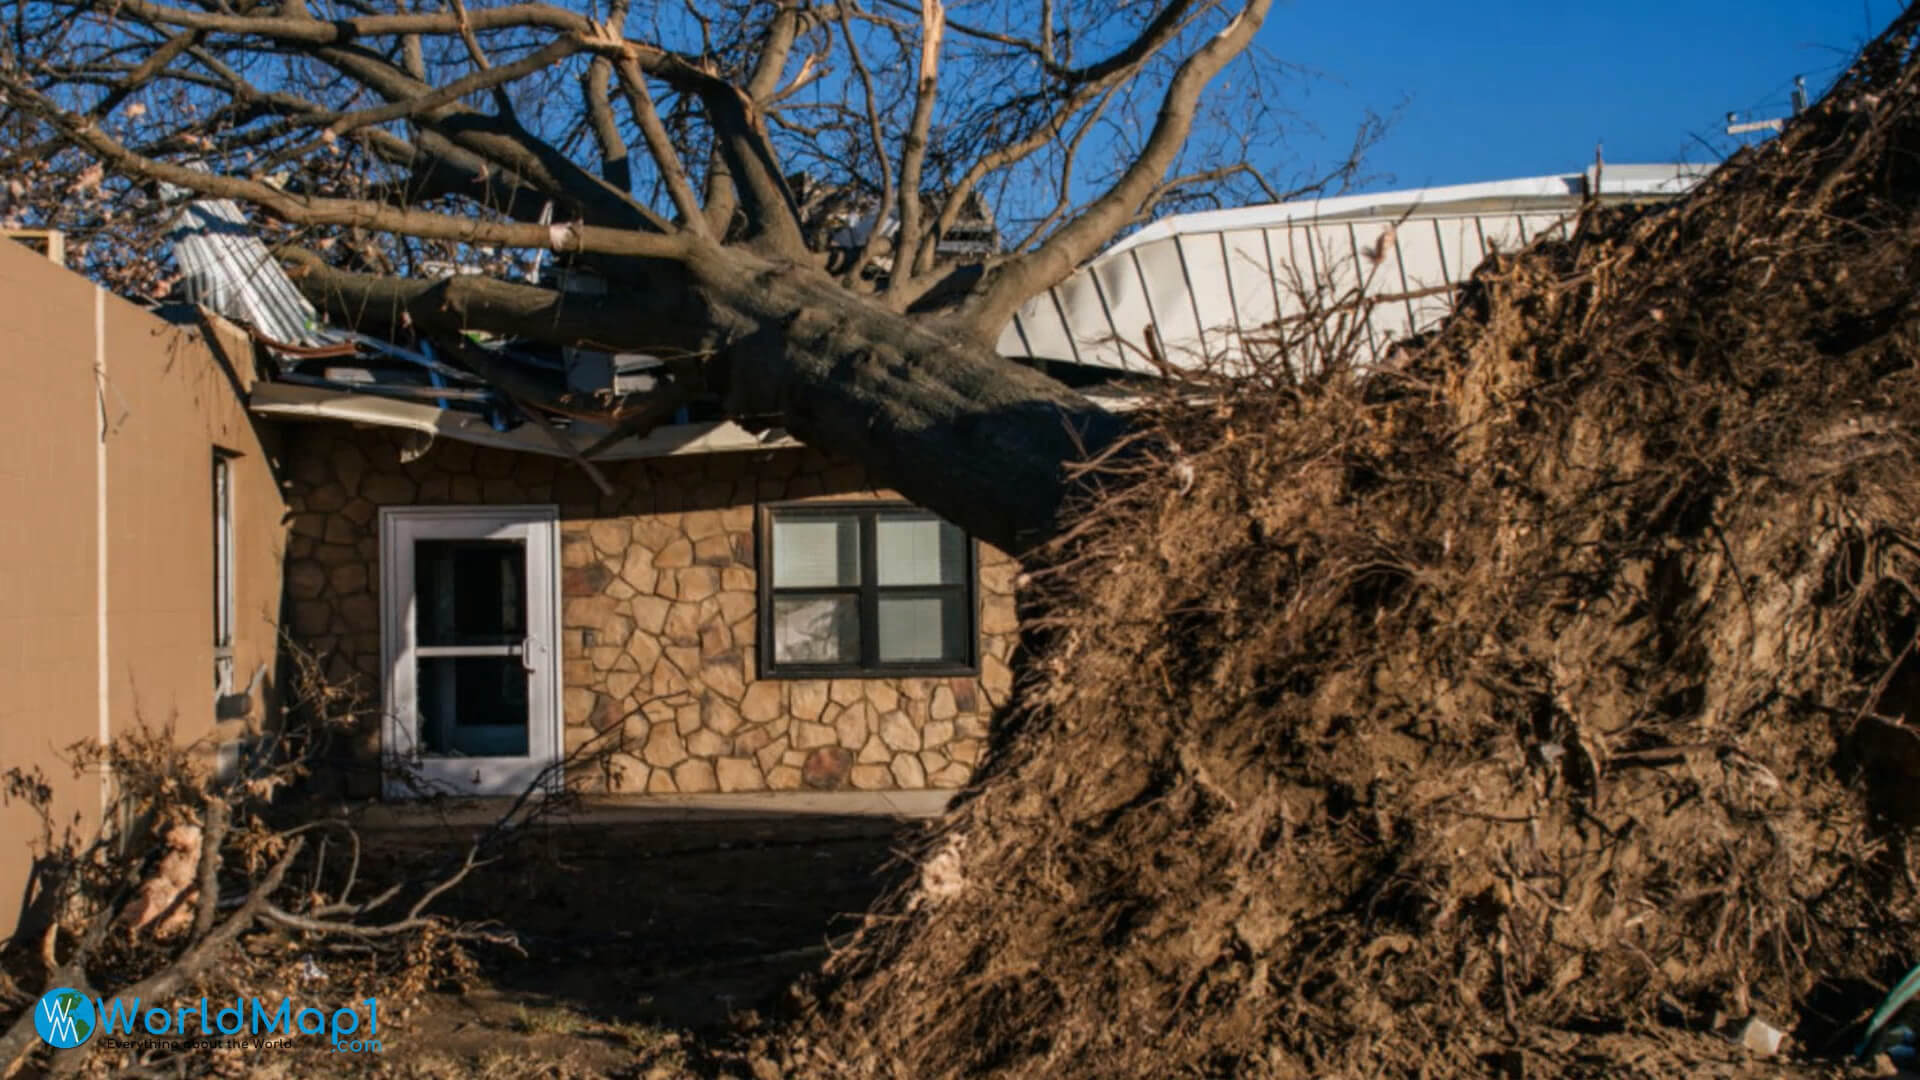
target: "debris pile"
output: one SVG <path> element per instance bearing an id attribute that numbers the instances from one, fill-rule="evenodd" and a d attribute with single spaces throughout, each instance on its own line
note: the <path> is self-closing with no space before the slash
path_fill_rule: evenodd
<path id="1" fill-rule="evenodd" d="M 1910 10 L 1780 139 L 1737 155 L 1683 202 L 1652 208 L 1592 208 L 1569 237 L 1489 261 L 1463 293 L 1455 318 L 1390 371 L 1289 381 L 1283 365 L 1200 406 L 1167 404 L 1131 447 L 1098 466 L 1105 491 L 1037 573 L 1036 673 L 971 793 L 921 855 L 932 871 L 873 917 L 783 1047 L 796 1073 L 896 1077 L 1752 1075 L 1787 1067 L 1740 1045 L 1754 1018 L 1788 1035 L 1783 1054 L 1845 1055 L 1878 997 L 1913 962 L 1920 922 L 1907 829 L 1920 815 L 1920 591 L 1920 78 Z"/>
<path id="2" fill-rule="evenodd" d="M 409 418 L 416 429 L 454 434 L 473 426 L 506 433 L 530 424 L 545 436 L 522 448 L 573 458 L 604 491 L 607 482 L 588 460 L 628 437 L 643 436 L 664 420 L 715 419 L 712 402 L 691 400 L 662 359 L 648 354 L 583 346 L 568 347 L 470 332 L 430 336 L 400 318 L 392 340 L 327 325 L 231 199 L 203 198 L 184 203 L 169 225 L 168 240 L 180 272 L 179 296 L 244 326 L 272 363 L 266 374 L 278 385 L 310 388 L 313 394 L 293 399 L 306 405 L 358 394 L 419 404 Z M 606 293 L 605 282 L 583 269 L 539 263 L 531 275 L 566 295 L 596 296 Z M 478 267 L 426 262 L 419 269 L 439 280 L 479 273 Z M 315 257 L 296 250 L 282 253 L 294 261 Z M 164 194 L 182 200 L 188 192 L 168 186 Z"/>

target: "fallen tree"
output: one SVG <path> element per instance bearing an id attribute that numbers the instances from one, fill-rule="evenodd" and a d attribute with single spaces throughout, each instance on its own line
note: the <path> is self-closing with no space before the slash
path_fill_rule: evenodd
<path id="1" fill-rule="evenodd" d="M 1387 370 L 1296 379 L 1287 358 L 1333 339 L 1338 314 L 1284 332 L 1263 378 L 1224 387 L 1204 406 L 1168 401 L 1120 453 L 1090 467 L 1104 493 L 1042 557 L 1036 662 L 973 790 L 920 855 L 920 879 L 873 918 L 806 1019 L 766 1048 L 802 1075 L 894 1077 L 1750 1075 L 1770 1069 L 1719 1033 L 1754 1016 L 1791 1032 L 1804 1054 L 1844 1054 L 1880 992 L 1912 964 L 1919 913 L 1911 839 L 1920 746 L 1920 331 L 1914 237 L 1920 234 L 1920 13 L 1909 9 L 1782 138 L 1736 155 L 1684 202 L 1650 209 L 1590 209 L 1572 234 L 1480 267 L 1450 323 Z"/>
<path id="2" fill-rule="evenodd" d="M 1279 130 L 1261 123 L 1197 124 L 1207 86 L 1248 50 L 1271 0 L 1190 0 L 1001 12 L 951 19 L 940 0 L 829 4 L 735 0 L 671 11 L 522 2 L 426 9 L 338 0 L 273 4 L 54 1 L 26 6 L 0 43 L 7 167 L 18 174 L 13 211 L 44 223 L 78 219 L 98 228 L 155 207 L 137 189 L 146 184 L 252 204 L 314 250 L 301 260 L 303 287 L 322 310 L 351 325 L 447 338 L 483 331 L 565 346 L 641 351 L 669 362 L 662 409 L 630 405 L 626 414 L 655 419 L 692 397 L 746 422 L 781 424 L 806 443 L 859 462 L 916 501 L 1009 551 L 1041 541 L 1057 527 L 1066 464 L 1112 442 L 1124 425 L 1058 382 L 998 357 L 992 343 L 1019 304 L 1063 278 L 1125 228 L 1185 199 L 1281 197 L 1241 156 L 1244 133 Z M 597 301 L 542 283 L 514 283 L 535 250 L 606 283 Z M 141 284 L 122 242 L 90 252 L 88 268 L 123 287 Z M 1243 64 L 1239 105 L 1262 110 L 1277 70 Z M 1293 187 L 1297 194 L 1344 181 L 1376 126 L 1369 123 L 1348 160 Z M 475 265 L 489 275 L 445 281 L 418 271 L 430 259 Z"/>

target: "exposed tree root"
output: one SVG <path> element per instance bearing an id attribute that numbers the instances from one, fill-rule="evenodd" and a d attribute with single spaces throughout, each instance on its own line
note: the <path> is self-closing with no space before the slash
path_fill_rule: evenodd
<path id="1" fill-rule="evenodd" d="M 796 1072 L 856 1076 L 1214 1076 L 1753 1075 L 1745 1050 L 1705 1033 L 1756 1012 L 1830 1055 L 1876 986 L 1914 961 L 1917 903 L 1908 849 L 1920 755 L 1875 748 L 1860 732 L 1912 740 L 1920 611 L 1920 258 L 1920 81 L 1909 10 L 1828 97 L 1776 141 L 1736 156 L 1685 202 L 1652 209 L 1591 210 L 1571 238 L 1493 260 L 1477 274 L 1453 321 L 1391 371 L 1293 381 L 1282 363 L 1203 408 L 1167 406 L 1133 452 L 1095 470 L 1107 490 L 1038 574 L 1046 613 L 1035 679 L 970 798 L 923 853 L 927 870 L 833 967 L 838 979 L 786 1046 Z"/>

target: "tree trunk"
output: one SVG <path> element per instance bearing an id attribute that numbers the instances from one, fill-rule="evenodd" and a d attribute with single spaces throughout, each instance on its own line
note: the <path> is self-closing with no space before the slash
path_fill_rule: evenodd
<path id="1" fill-rule="evenodd" d="M 734 248 L 708 246 L 684 263 L 685 281 L 602 297 L 561 297 L 547 289 L 469 278 L 430 282 L 347 273 L 306 261 L 297 282 L 330 315 L 378 333 L 405 323 L 426 334 L 472 328 L 709 358 L 702 374 L 732 417 L 778 423 L 807 445 L 866 466 L 877 480 L 987 542 L 1017 554 L 1056 534 L 1071 487 L 1066 467 L 1108 446 L 1124 429 L 1124 422 L 1051 378 L 998 356 L 978 329 L 939 315 L 903 315 L 846 290 L 819 270 L 766 260 Z"/>
<path id="2" fill-rule="evenodd" d="M 713 370 L 730 416 L 778 415 L 788 431 L 810 446 L 863 464 L 883 483 L 973 534 L 1010 552 L 1023 551 L 1055 534 L 1071 490 L 1066 466 L 1108 446 L 1123 430 L 1124 422 L 1053 379 L 1000 357 L 972 327 L 937 316 L 905 316 L 853 294 L 813 269 L 746 268 L 732 256 L 719 265 L 693 265 L 698 291 L 755 328 L 724 347 Z"/>

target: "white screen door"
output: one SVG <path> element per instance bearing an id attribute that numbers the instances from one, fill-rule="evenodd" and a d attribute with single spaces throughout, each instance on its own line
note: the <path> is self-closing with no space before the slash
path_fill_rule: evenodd
<path id="1" fill-rule="evenodd" d="M 562 746 L 557 671 L 557 516 L 553 507 L 457 507 L 449 508 L 386 508 L 381 511 L 383 638 L 386 677 L 385 790 L 390 799 L 438 792 L 465 795 L 518 795 L 558 762 Z M 560 781 L 556 767 L 548 781 Z"/>

